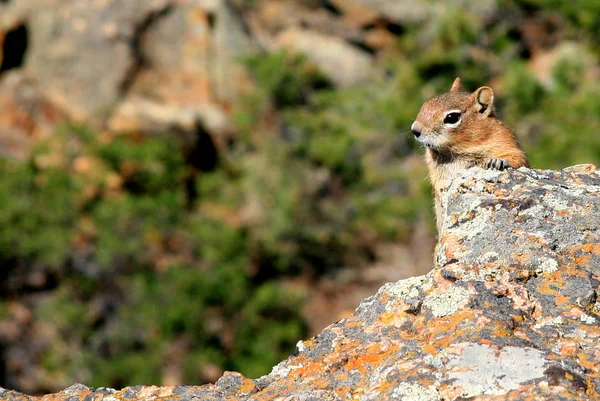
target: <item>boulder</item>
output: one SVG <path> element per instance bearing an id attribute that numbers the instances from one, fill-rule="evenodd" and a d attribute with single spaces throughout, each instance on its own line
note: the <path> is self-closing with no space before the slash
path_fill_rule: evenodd
<path id="1" fill-rule="evenodd" d="M 173 127 L 187 131 L 200 123 L 213 134 L 230 131 L 228 113 L 235 100 L 251 86 L 251 80 L 240 63 L 241 57 L 256 49 L 251 38 L 244 29 L 244 23 L 239 14 L 224 0 L 185 1 L 173 8 L 147 31 L 140 46 L 141 63 L 136 73 L 132 76 L 123 100 L 116 108 L 108 123 L 109 128 L 116 131 L 126 130 L 165 131 Z"/>
<path id="2" fill-rule="evenodd" d="M 76 0 L 56 1 L 23 1 L 15 0 L 14 7 L 24 3 L 24 22 L 27 27 L 29 39 L 25 68 L 31 75 L 35 77 L 53 102 L 61 107 L 73 118 L 82 120 L 107 114 L 121 96 L 123 87 L 136 64 L 135 52 L 141 35 L 158 19 L 169 10 L 169 0 L 134 1 L 122 2 L 112 0 L 85 2 Z"/>
<path id="3" fill-rule="evenodd" d="M 10 67 L 28 79 L 31 90 L 67 118 L 101 129 L 163 132 L 171 130 L 194 132 L 199 124 L 213 134 L 229 130 L 229 113 L 233 102 L 252 84 L 239 62 L 241 57 L 254 49 L 252 39 L 239 12 L 226 0 L 130 0 L 126 1 L 108 0 L 80 1 L 14 0 L 4 4 L 0 1 L 0 62 L 7 57 L 1 54 L 11 32 L 19 32 L 18 39 L 8 45 L 12 56 L 17 52 L 25 54 L 21 63 Z M 9 139 L 0 139 L 0 152 L 16 154 L 26 151 L 29 133 L 22 129 L 12 130 Z M 11 91 L 6 91 L 1 105 L 19 102 Z M 8 73 L 0 70 L 0 86 L 15 85 L 6 82 Z M 33 119 L 34 125 L 46 122 Z"/>
<path id="4" fill-rule="evenodd" d="M 364 300 L 353 315 L 328 327 L 315 337 L 298 343 L 294 354 L 273 368 L 270 374 L 254 380 L 233 372 L 226 373 L 214 384 L 202 386 L 148 387 L 139 386 L 116 390 L 76 385 L 46 398 L 31 397 L 7 390 L 0 390 L 2 400 L 112 400 L 116 399 L 231 400 L 410 400 L 569 400 L 598 399 L 600 384 L 600 171 L 592 165 L 579 165 L 559 171 L 523 169 L 501 172 L 473 168 L 455 180 L 444 196 L 446 214 L 436 257 L 438 266 L 426 275 L 386 284 L 374 295 Z"/>
<path id="5" fill-rule="evenodd" d="M 485 0 L 477 2 L 473 2 L 465 0 L 458 0 L 443 2 L 433 2 L 425 0 L 332 0 L 336 5 L 345 10 L 360 7 L 365 10 L 378 13 L 381 18 L 400 24 L 405 24 L 422 22 L 435 15 L 441 15 L 458 9 L 472 13 L 480 17 L 491 17 L 497 9 L 497 0 Z"/>
<path id="6" fill-rule="evenodd" d="M 280 47 L 303 53 L 337 86 L 345 87 L 358 84 L 367 80 L 373 71 L 373 61 L 367 52 L 335 36 L 331 36 L 300 28 L 290 28 L 280 33 L 276 39 Z"/>
<path id="7" fill-rule="evenodd" d="M 421 22 L 431 15 L 432 3 L 425 0 L 352 0 L 348 1 L 334 0 L 334 4 L 349 12 L 353 9 L 359 8 L 366 11 L 362 14 L 366 14 L 367 10 L 371 13 L 375 12 L 381 17 L 397 23 L 410 23 Z"/>
<path id="8" fill-rule="evenodd" d="M 47 99 L 38 89 L 35 81 L 29 78 L 20 71 L 9 71 L 0 82 L 0 156 L 7 157 L 25 158 L 28 154 L 31 144 L 38 139 L 50 136 L 58 123 L 65 120 L 64 114 Z"/>

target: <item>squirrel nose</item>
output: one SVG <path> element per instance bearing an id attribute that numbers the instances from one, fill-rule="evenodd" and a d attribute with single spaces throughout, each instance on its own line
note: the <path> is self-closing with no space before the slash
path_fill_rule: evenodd
<path id="1" fill-rule="evenodd" d="M 419 137 L 421 134 L 422 129 L 421 124 L 416 121 L 411 125 L 411 130 L 415 137 Z"/>

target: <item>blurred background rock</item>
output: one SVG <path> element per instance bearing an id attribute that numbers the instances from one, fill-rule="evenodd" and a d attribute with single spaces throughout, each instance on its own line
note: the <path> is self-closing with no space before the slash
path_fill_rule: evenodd
<path id="1" fill-rule="evenodd" d="M 409 136 L 409 126 L 424 100 L 447 89 L 457 75 L 470 91 L 489 83 L 497 93 L 500 115 L 515 131 L 535 168 L 556 168 L 583 162 L 600 163 L 600 91 L 599 68 L 600 2 L 589 0 L 572 3 L 550 0 L 433 1 L 415 0 L 1 0 L 0 9 L 0 386 L 34 394 L 59 390 L 75 382 L 116 388 L 138 384 L 199 384 L 216 380 L 224 370 L 236 370 L 250 377 L 260 376 L 293 351 L 295 343 L 346 315 L 383 283 L 428 272 L 435 238 L 430 191 L 421 152 Z"/>

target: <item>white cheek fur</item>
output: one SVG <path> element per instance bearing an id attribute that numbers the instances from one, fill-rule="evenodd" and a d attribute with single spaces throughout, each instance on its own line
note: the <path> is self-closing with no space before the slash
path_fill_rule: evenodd
<path id="1" fill-rule="evenodd" d="M 433 136 L 420 136 L 417 140 L 421 143 L 428 148 L 439 149 L 443 149 L 447 145 L 448 139 L 447 135 L 441 134 Z"/>

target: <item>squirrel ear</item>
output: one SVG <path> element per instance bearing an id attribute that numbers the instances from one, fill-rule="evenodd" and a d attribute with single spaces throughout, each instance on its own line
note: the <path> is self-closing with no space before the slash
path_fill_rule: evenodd
<path id="1" fill-rule="evenodd" d="M 481 114 L 487 117 L 493 114 L 493 105 L 494 97 L 493 90 L 489 87 L 485 86 L 481 87 L 474 92 L 475 104 L 475 109 Z"/>
<path id="2" fill-rule="evenodd" d="M 461 80 L 458 76 L 454 81 L 450 90 L 450 92 L 459 92 L 461 89 Z"/>

